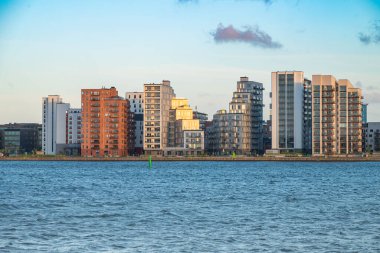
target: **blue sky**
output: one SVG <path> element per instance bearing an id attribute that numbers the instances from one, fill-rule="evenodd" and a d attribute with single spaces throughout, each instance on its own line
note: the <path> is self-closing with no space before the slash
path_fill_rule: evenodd
<path id="1" fill-rule="evenodd" d="M 362 87 L 369 106 L 369 121 L 380 121 L 380 0 L 336 0 L 332 1 L 314 0 L 209 0 L 187 1 L 170 0 L 88 1 L 58 1 L 38 0 L 8 1 L 0 0 L 0 123 L 17 122 L 41 122 L 41 97 L 51 94 L 59 94 L 74 107 L 80 107 L 80 89 L 116 85 L 121 96 L 127 91 L 141 91 L 144 82 L 159 82 L 164 79 L 170 79 L 178 97 L 188 97 L 192 106 L 208 113 L 210 118 L 218 109 L 227 108 L 238 79 L 241 75 L 265 84 L 265 117 L 268 119 L 270 83 L 270 72 L 280 70 L 302 70 L 309 79 L 312 74 L 331 74 L 340 79 L 347 78 L 355 85 Z"/>

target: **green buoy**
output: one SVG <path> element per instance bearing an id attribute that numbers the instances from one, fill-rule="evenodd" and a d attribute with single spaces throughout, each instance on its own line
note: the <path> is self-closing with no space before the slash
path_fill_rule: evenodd
<path id="1" fill-rule="evenodd" d="M 148 164 L 149 164 L 149 168 L 152 168 L 152 157 L 153 156 L 149 155 L 149 159 Z"/>

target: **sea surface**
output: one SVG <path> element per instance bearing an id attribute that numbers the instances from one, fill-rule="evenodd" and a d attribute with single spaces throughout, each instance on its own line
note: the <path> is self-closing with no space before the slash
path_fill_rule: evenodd
<path id="1" fill-rule="evenodd" d="M 370 162 L 356 163 L 276 162 L 154 162 L 150 170 L 147 162 L 28 162 L 2 161 L 0 165 L 0 252 L 380 252 L 380 163 Z"/>

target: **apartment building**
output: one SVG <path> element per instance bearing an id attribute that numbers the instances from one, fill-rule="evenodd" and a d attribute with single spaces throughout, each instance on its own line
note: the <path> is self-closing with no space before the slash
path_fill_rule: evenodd
<path id="1" fill-rule="evenodd" d="M 171 101 L 175 96 L 175 93 L 168 80 L 165 80 L 161 83 L 152 83 L 144 84 L 144 128 L 143 132 L 144 136 L 143 143 L 144 150 L 146 154 L 161 155 L 163 154 L 164 149 L 168 147 L 169 139 L 168 133 L 169 128 Z"/>
<path id="2" fill-rule="evenodd" d="M 272 72 L 271 112 L 272 128 L 272 151 L 279 153 L 296 152 L 311 153 L 311 113 L 312 109 L 311 100 L 311 81 L 304 78 L 304 72 L 300 71 L 279 71 L 277 72 Z"/>
<path id="3" fill-rule="evenodd" d="M 312 102 L 313 122 L 312 132 L 313 140 L 312 147 L 313 155 L 340 155 L 357 154 L 362 152 L 362 94 L 361 89 L 353 87 L 349 80 L 337 80 L 333 75 L 313 75 L 312 80 Z"/>
<path id="4" fill-rule="evenodd" d="M 115 87 L 110 88 L 92 89 L 81 89 L 82 121 L 82 134 L 81 155 L 93 157 L 100 156 L 106 156 L 119 157 L 126 156 L 132 153 L 134 149 L 134 123 L 133 114 L 130 110 L 130 105 L 129 101 L 119 96 Z"/>
<path id="5" fill-rule="evenodd" d="M 380 152 L 380 122 L 368 122 L 363 125 L 363 138 L 365 145 L 365 149 L 363 146 L 363 152 L 372 153 L 376 152 Z"/>
<path id="6" fill-rule="evenodd" d="M 134 112 L 135 128 L 135 154 L 142 154 L 143 152 L 143 144 L 144 134 L 143 136 L 144 129 L 144 125 L 143 123 L 144 119 L 143 114 L 144 116 L 144 92 L 127 92 L 125 96 L 130 102 L 130 109 L 133 114 Z"/>
<path id="7" fill-rule="evenodd" d="M 206 125 L 207 120 L 208 122 L 208 115 L 205 113 L 200 112 L 196 110 L 194 111 L 193 112 L 193 117 L 194 119 L 198 119 L 200 124 L 200 129 L 204 131 L 205 131 Z"/>
<path id="8" fill-rule="evenodd" d="M 201 155 L 204 151 L 204 131 L 200 127 L 200 119 L 194 119 L 194 113 L 190 106 L 189 107 L 188 99 L 184 98 L 172 98 L 170 112 L 168 137 L 169 141 L 168 143 L 168 147 L 164 149 L 164 155 Z"/>
<path id="9" fill-rule="evenodd" d="M 215 131 L 214 136 L 213 143 L 210 143 L 213 148 L 212 153 L 218 153 L 223 154 L 227 153 L 246 154 L 261 154 L 264 152 L 263 143 L 263 92 L 264 88 L 262 83 L 251 81 L 249 81 L 248 77 L 241 77 L 237 84 L 237 88 L 233 95 L 231 102 L 229 104 L 229 113 L 225 110 L 220 110 L 213 116 L 213 131 Z"/>
<path id="10" fill-rule="evenodd" d="M 69 108 L 66 113 L 67 125 L 66 144 L 80 144 L 81 142 L 82 135 L 81 131 L 82 121 L 82 113 L 81 109 L 75 108 Z"/>
<path id="11" fill-rule="evenodd" d="M 66 112 L 70 107 L 70 103 L 64 103 L 59 95 L 50 95 L 47 97 L 42 98 L 42 150 L 44 154 L 49 155 L 53 155 L 58 154 L 57 145 L 66 143 L 66 130 L 67 126 L 66 117 Z"/>
<path id="12" fill-rule="evenodd" d="M 251 154 L 251 119 L 248 113 L 244 112 L 236 113 L 230 113 L 225 110 L 218 110 L 216 114 L 214 114 L 212 124 L 212 133 L 207 134 L 212 138 L 208 140 L 208 152 L 215 155 L 219 155 L 230 154 L 235 153 L 241 155 L 247 155 Z"/>

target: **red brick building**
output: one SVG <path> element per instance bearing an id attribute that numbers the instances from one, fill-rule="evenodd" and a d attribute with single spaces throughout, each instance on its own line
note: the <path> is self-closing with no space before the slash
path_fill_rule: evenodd
<path id="1" fill-rule="evenodd" d="M 118 92 L 114 86 L 109 89 L 105 88 L 99 89 L 81 89 L 81 96 L 82 118 L 82 134 L 81 155 L 84 156 L 100 157 L 107 156 L 117 157 L 126 156 L 132 153 L 134 148 L 134 126 L 133 113 L 131 113 L 129 101 L 123 98 L 118 96 Z"/>

